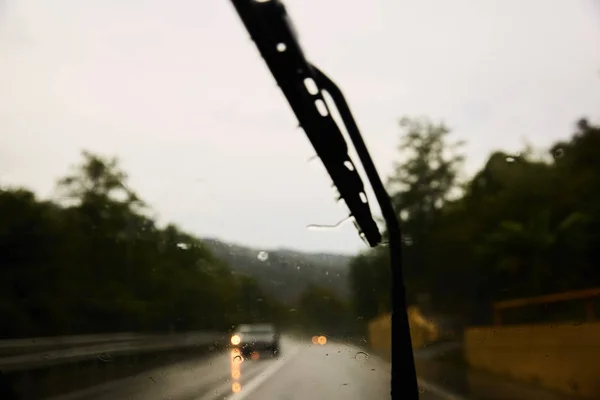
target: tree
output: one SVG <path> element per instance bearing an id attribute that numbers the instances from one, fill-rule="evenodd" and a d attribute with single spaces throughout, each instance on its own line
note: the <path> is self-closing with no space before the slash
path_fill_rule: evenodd
<path id="1" fill-rule="evenodd" d="M 582 119 L 571 139 L 556 143 L 550 150 L 553 158 L 535 157 L 532 148 L 515 155 L 500 151 L 493 153 L 478 173 L 458 190 L 462 157 L 456 154 L 456 147 L 447 145 L 447 129 L 424 122 L 404 121 L 407 132 L 400 147 L 403 157 L 390 181 L 390 188 L 407 240 L 403 245 L 405 274 L 410 303 L 418 303 L 425 312 L 448 314 L 459 312 L 470 323 L 488 323 L 491 319 L 491 303 L 498 300 L 571 290 L 600 285 L 600 275 L 595 267 L 600 260 L 600 159 L 600 129 Z M 352 282 L 355 312 L 371 317 L 385 310 L 383 293 L 390 293 L 376 278 L 389 266 L 389 261 L 378 255 L 380 248 L 355 257 L 352 263 Z"/>
<path id="2" fill-rule="evenodd" d="M 127 174 L 120 169 L 118 159 L 114 158 L 105 158 L 86 151 L 82 151 L 83 162 L 74 168 L 72 174 L 66 176 L 59 180 L 58 185 L 59 192 L 65 200 L 71 200 L 80 205 L 89 204 L 97 204 L 97 202 L 124 204 L 132 208 L 145 206 L 139 198 L 127 185 Z"/>
<path id="3" fill-rule="evenodd" d="M 393 203 L 400 219 L 405 237 L 403 262 L 408 291 L 415 302 L 417 295 L 428 292 L 426 281 L 430 275 L 432 260 L 428 257 L 430 253 L 432 229 L 445 205 L 458 193 L 460 171 L 464 158 L 458 151 L 463 142 L 450 142 L 449 137 L 450 131 L 442 124 L 435 124 L 426 119 L 415 119 L 403 118 L 400 124 L 404 131 L 398 149 L 401 162 L 397 163 L 388 183 Z"/>
<path id="4" fill-rule="evenodd" d="M 425 302 L 432 289 L 431 278 L 437 268 L 435 260 L 431 258 L 430 249 L 433 244 L 432 235 L 433 228 L 443 212 L 444 207 L 458 194 L 460 171 L 464 158 L 458 151 L 462 142 L 450 142 L 448 129 L 442 124 L 435 124 L 426 119 L 414 119 L 404 118 L 399 122 L 403 132 L 398 149 L 400 162 L 396 163 L 394 171 L 388 181 L 388 187 L 394 207 L 401 222 L 404 237 L 403 248 L 403 269 L 408 295 L 408 303 Z M 390 311 L 390 267 L 386 249 L 377 249 L 366 254 L 358 256 L 351 264 L 351 285 L 353 289 L 355 313 L 364 318 L 371 318 L 380 313 Z"/>
<path id="5" fill-rule="evenodd" d="M 354 294 L 352 302 L 353 311 L 356 317 L 360 320 L 367 321 L 382 313 L 391 311 L 391 270 L 389 260 L 389 256 L 385 248 L 379 248 L 360 254 L 353 259 L 350 264 L 350 275 L 351 289 Z"/>
<path id="6" fill-rule="evenodd" d="M 315 333 L 317 332 L 333 335 L 345 336 L 352 331 L 351 316 L 349 308 L 332 290 L 316 285 L 311 285 L 303 291 L 298 300 L 298 306 L 300 310 L 300 318 L 303 326 Z"/>
<path id="7" fill-rule="evenodd" d="M 127 176 L 120 168 L 117 160 L 84 152 L 82 161 L 67 177 L 60 179 L 57 188 L 61 196 L 56 202 L 38 200 L 31 192 L 21 189 L 0 189 L 0 210 L 4 216 L 0 222 L 0 310 L 3 316 L 0 326 L 1 336 L 14 337 L 124 331 L 173 331 L 205 329 L 226 329 L 249 318 L 269 320 L 282 316 L 282 309 L 253 279 L 234 275 L 229 265 L 213 255 L 199 239 L 171 224 L 161 229 L 146 213 L 144 203 L 127 184 Z"/>

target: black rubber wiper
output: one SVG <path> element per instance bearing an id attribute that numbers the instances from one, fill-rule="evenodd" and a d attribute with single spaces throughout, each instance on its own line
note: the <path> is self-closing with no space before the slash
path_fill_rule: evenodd
<path id="1" fill-rule="evenodd" d="M 349 210 L 363 238 L 373 247 L 381 244 L 382 236 L 371 213 L 362 180 L 349 155 L 347 143 L 332 116 L 321 92 L 327 92 L 333 100 L 361 162 L 381 209 L 387 227 L 392 273 L 393 314 L 392 319 L 392 329 L 394 336 L 392 351 L 392 395 L 412 400 L 419 398 L 406 307 L 405 290 L 401 268 L 401 231 L 389 197 L 378 174 L 357 126 L 341 91 L 324 73 L 307 61 L 297 39 L 297 35 L 282 3 L 277 0 L 232 0 L 233 4 L 280 88 L 284 94 L 319 157 L 322 161 Z"/>

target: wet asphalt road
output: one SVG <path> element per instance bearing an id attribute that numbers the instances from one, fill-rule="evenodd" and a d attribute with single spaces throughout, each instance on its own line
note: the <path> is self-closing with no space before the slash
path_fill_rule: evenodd
<path id="1" fill-rule="evenodd" d="M 159 368 L 128 378 L 115 381 L 59 398 L 65 400 L 112 400 L 116 399 L 147 400 L 217 400 L 297 400 L 301 399 L 320 400 L 341 399 L 350 400 L 367 399 L 371 400 L 390 399 L 390 365 L 376 356 L 370 356 L 358 348 L 343 343 L 330 341 L 323 345 L 287 338 L 282 338 L 280 355 L 255 354 L 253 358 L 242 359 L 235 350 L 230 350 L 199 359 Z M 441 400 L 445 398 L 426 391 L 420 395 L 422 400 Z"/>

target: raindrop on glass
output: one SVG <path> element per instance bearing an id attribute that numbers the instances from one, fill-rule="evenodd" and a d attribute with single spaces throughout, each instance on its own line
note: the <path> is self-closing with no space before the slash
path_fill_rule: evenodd
<path id="1" fill-rule="evenodd" d="M 554 152 L 554 157 L 556 158 L 560 158 L 564 156 L 564 150 L 561 148 L 557 148 Z"/>
<path id="2" fill-rule="evenodd" d="M 112 362 L 113 360 L 113 359 L 112 355 L 108 353 L 103 353 L 105 354 L 100 354 L 96 357 L 101 361 L 106 362 Z"/>
<path id="3" fill-rule="evenodd" d="M 266 251 L 260 251 L 257 256 L 258 260 L 263 262 L 267 260 L 268 260 L 269 255 L 268 254 Z"/>

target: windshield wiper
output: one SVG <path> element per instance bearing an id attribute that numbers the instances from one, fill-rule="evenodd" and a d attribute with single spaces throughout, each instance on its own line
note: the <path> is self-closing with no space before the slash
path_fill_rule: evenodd
<path id="1" fill-rule="evenodd" d="M 393 304 L 392 327 L 394 338 L 392 349 L 392 397 L 396 388 L 398 395 L 408 399 L 419 398 L 406 306 L 405 291 L 401 267 L 401 231 L 389 197 L 379 176 L 342 92 L 324 73 L 307 61 L 297 39 L 297 35 L 282 3 L 277 0 L 231 0 L 256 45 L 304 130 L 346 204 L 363 238 L 373 247 L 381 243 L 382 237 L 371 213 L 362 180 L 348 153 L 347 143 L 332 116 L 323 97 L 322 92 L 328 93 L 337 108 L 379 204 L 385 221 L 388 235 L 392 276 L 392 290 Z"/>

